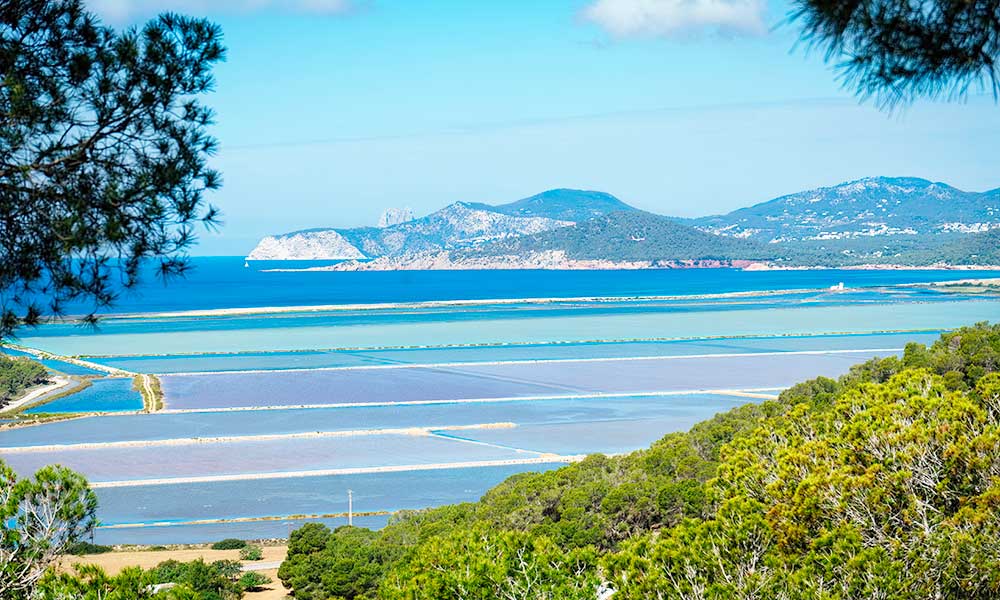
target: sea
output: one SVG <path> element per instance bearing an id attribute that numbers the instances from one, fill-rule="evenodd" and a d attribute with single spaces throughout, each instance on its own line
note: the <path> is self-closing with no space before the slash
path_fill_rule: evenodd
<path id="1" fill-rule="evenodd" d="M 433 301 L 534 298 L 629 297 L 713 294 L 721 293 L 824 288 L 842 283 L 848 288 L 855 288 L 997 276 L 997 271 L 883 270 L 836 270 L 746 271 L 738 269 L 628 270 L 556 271 L 551 270 L 319 272 L 308 270 L 334 265 L 339 261 L 246 261 L 241 257 L 200 257 L 191 259 L 191 268 L 184 276 L 162 281 L 149 268 L 140 287 L 121 292 L 114 306 L 98 313 L 146 313 L 231 308 L 424 302 Z M 70 313 L 90 310 L 86 305 L 69 305 Z"/>
<path id="2" fill-rule="evenodd" d="M 596 271 L 444 271 L 344 272 L 317 270 L 330 262 L 247 262 L 237 257 L 194 258 L 188 275 L 164 283 L 149 276 L 139 288 L 122 292 L 95 327 L 79 324 L 71 315 L 91 312 L 87 305 L 69 306 L 70 317 L 20 332 L 9 354 L 44 352 L 44 363 L 55 375 L 87 381 L 81 392 L 44 399 L 24 412 L 77 417 L 29 426 L 0 414 L 0 458 L 25 477 L 44 464 L 61 463 L 87 475 L 99 498 L 98 543 L 158 544 L 207 542 L 227 537 L 279 538 L 308 521 L 379 528 L 399 512 L 474 500 L 511 474 L 564 467 L 592 453 L 615 455 L 642 448 L 664 436 L 746 403 L 768 401 L 793 384 L 817 376 L 837 377 L 864 360 L 901 354 L 908 343 L 932 344 L 941 333 L 975 322 L 1000 320 L 1000 297 L 925 284 L 963 279 L 1000 277 L 999 271 L 877 270 L 744 271 L 733 269 Z M 163 390 L 162 406 L 143 405 L 141 390 L 146 376 Z M 348 515 L 347 490 L 353 491 L 353 513 Z"/>

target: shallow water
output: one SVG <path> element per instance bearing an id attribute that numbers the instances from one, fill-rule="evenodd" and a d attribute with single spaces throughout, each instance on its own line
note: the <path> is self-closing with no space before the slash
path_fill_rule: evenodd
<path id="1" fill-rule="evenodd" d="M 314 431 L 344 431 L 511 422 L 526 424 L 654 418 L 661 420 L 677 419 L 677 423 L 665 425 L 663 432 L 677 430 L 692 419 L 703 420 L 737 405 L 753 401 L 742 397 L 694 394 L 651 397 L 575 398 L 555 400 L 486 403 L 304 409 L 256 411 L 125 415 L 113 418 L 87 418 L 10 430 L 0 430 L 0 447 L 36 446 L 54 443 L 71 444 L 153 440 L 295 433 Z"/>
<path id="2" fill-rule="evenodd" d="M 133 389 L 133 380 L 128 378 L 91 379 L 91 385 L 78 392 L 32 408 L 24 412 L 28 414 L 45 413 L 80 413 L 103 412 L 126 412 L 143 410 L 143 400 L 141 395 L 138 391 Z M 0 433 L 0 441 L 4 435 Z"/>
<path id="3" fill-rule="evenodd" d="M 510 429 L 478 430 L 450 432 L 439 432 L 443 436 L 541 452 L 568 455 L 593 453 L 618 454 L 645 448 L 669 432 L 687 430 L 705 418 L 688 414 L 686 418 L 652 417 L 639 419 L 567 422 L 554 424 L 529 424 Z"/>
<path id="4" fill-rule="evenodd" d="M 532 360 L 554 360 L 611 357 L 671 356 L 706 354 L 859 349 L 901 348 L 909 341 L 931 344 L 941 332 L 923 333 L 904 332 L 883 334 L 786 337 L 738 338 L 636 342 L 532 344 L 516 346 L 487 346 L 479 347 L 320 351 L 200 355 L 115 357 L 89 359 L 93 362 L 134 372 L 160 374 L 218 371 L 277 370 L 319 368 L 336 368 L 401 364 L 427 364 Z"/>
<path id="5" fill-rule="evenodd" d="M 363 325 L 339 325 L 334 319 L 326 325 L 286 326 L 261 329 L 161 332 L 153 324 L 140 333 L 76 335 L 24 335 L 22 343 L 59 354 L 68 355 L 177 354 L 254 351 L 471 345 L 521 343 L 580 342 L 603 340 L 636 340 L 771 335 L 806 335 L 822 333 L 872 332 L 906 330 L 936 331 L 953 328 L 978 321 L 996 319 L 1000 312 L 1000 299 L 891 304 L 861 304 L 837 306 L 807 306 L 724 311 L 656 312 L 594 315 L 548 316 L 542 310 L 525 317 L 433 322 L 408 321 Z"/>
<path id="6" fill-rule="evenodd" d="M 347 489 L 353 490 L 354 510 L 360 512 L 394 511 L 476 500 L 487 490 L 514 474 L 524 472 L 538 472 L 565 465 L 559 463 L 345 475 L 189 484 L 140 486 L 96 490 L 99 501 L 99 517 L 104 524 L 131 524 L 198 519 L 227 519 L 244 517 L 328 514 L 346 514 L 348 508 Z"/>
<path id="7" fill-rule="evenodd" d="M 500 448 L 437 437 L 402 435 L 294 439 L 195 444 L 166 447 L 103 448 L 6 454 L 5 461 L 19 474 L 26 475 L 47 464 L 60 464 L 83 474 L 92 482 L 237 475 L 252 473 L 273 473 L 320 470 L 532 458 L 532 454 L 524 454 Z"/>
<path id="8" fill-rule="evenodd" d="M 781 388 L 818 375 L 833 377 L 845 373 L 850 366 L 884 352 L 857 351 L 852 353 L 764 356 L 751 354 L 722 357 L 696 357 L 552 363 L 518 363 L 439 368 L 420 367 L 372 371 L 366 370 L 332 371 L 283 371 L 230 374 L 163 376 L 161 380 L 167 409 L 201 409 L 241 407 L 438 401 L 549 396 L 571 396 L 581 394 L 627 394 L 670 391 L 695 391 L 709 389 Z"/>
<path id="9" fill-rule="evenodd" d="M 289 306 L 497 298 L 672 295 L 767 290 L 824 288 L 842 281 L 849 288 L 865 286 L 1000 276 L 996 271 L 940 271 L 918 270 L 875 271 L 823 270 L 787 271 L 744 271 L 733 269 L 646 270 L 625 271 L 424 271 L 370 272 L 263 272 L 267 269 L 315 266 L 315 261 L 254 261 L 245 269 L 243 257 L 201 257 L 193 259 L 193 268 L 184 279 L 174 279 L 165 286 L 150 273 L 138 288 L 122 294 L 114 310 L 118 312 L 156 312 L 235 307 Z M 67 306 L 69 312 L 81 312 L 90 308 Z"/>

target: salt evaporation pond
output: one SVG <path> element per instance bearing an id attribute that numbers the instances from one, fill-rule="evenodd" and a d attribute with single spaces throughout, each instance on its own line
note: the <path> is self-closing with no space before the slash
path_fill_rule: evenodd
<path id="1" fill-rule="evenodd" d="M 395 364 L 438 364 L 442 363 L 577 359 L 583 358 L 665 356 L 731 353 L 901 348 L 909 341 L 931 344 L 941 332 L 921 333 L 901 332 L 883 334 L 827 335 L 784 337 L 734 338 L 602 343 L 564 343 L 444 348 L 423 348 L 242 353 L 238 354 L 109 357 L 88 359 L 92 362 L 129 371 L 154 374 L 353 367 Z"/>
<path id="2" fill-rule="evenodd" d="M 477 500 L 485 491 L 517 473 L 543 471 L 563 466 L 563 462 L 538 464 L 360 474 L 233 481 L 190 484 L 150 485 L 97 489 L 100 521 L 106 524 L 134 524 L 164 522 L 183 522 L 198 519 L 212 520 L 267 516 L 346 514 L 348 510 L 347 489 L 353 490 L 354 510 L 358 512 L 376 512 L 423 508 Z"/>
<path id="3" fill-rule="evenodd" d="M 89 386 L 78 392 L 32 408 L 25 411 L 26 414 L 56 413 L 125 412 L 138 411 L 143 409 L 143 400 L 139 391 L 133 389 L 133 381 L 129 378 L 92 379 Z M 0 432 L 0 440 L 4 439 Z"/>
<path id="4" fill-rule="evenodd" d="M 737 297 L 706 297 L 680 294 L 667 297 L 610 297 L 587 299 L 512 299 L 501 302 L 388 304 L 368 305 L 364 308 L 299 307 L 295 310 L 263 310 L 246 312 L 177 313 L 107 316 L 101 323 L 101 330 L 92 333 L 117 335 L 155 330 L 162 333 L 189 331 L 221 331 L 247 329 L 266 329 L 292 327 L 376 325 L 416 322 L 431 324 L 449 321 L 467 322 L 536 316 L 553 317 L 658 312 L 699 312 L 791 307 L 804 305 L 827 306 L 877 302 L 884 304 L 923 301 L 949 301 L 967 299 L 974 296 L 958 294 L 947 294 L 922 288 L 860 288 L 843 291 L 809 290 L 790 292 L 760 291 Z M 35 337 L 79 335 L 79 327 L 71 323 L 52 323 L 31 333 Z"/>
<path id="5" fill-rule="evenodd" d="M 201 477 L 339 469 L 518 459 L 532 458 L 532 455 L 484 445 L 472 444 L 435 436 L 395 435 L 366 435 L 362 436 L 228 442 L 224 443 L 198 443 L 168 447 L 150 446 L 119 448 L 112 447 L 38 452 L 7 452 L 4 459 L 18 474 L 27 475 L 46 465 L 60 464 L 82 473 L 92 482 Z"/>
<path id="6" fill-rule="evenodd" d="M 418 367 L 381 370 L 357 370 L 269 372 L 199 375 L 168 375 L 161 378 L 167 409 L 191 409 L 367 403 L 387 403 L 599 394 L 628 394 L 671 391 L 696 391 L 712 389 L 781 388 L 821 375 L 831 377 L 842 375 L 852 365 L 872 357 L 870 350 L 832 354 L 789 354 L 781 356 L 742 355 L 715 357 L 695 357 L 548 363 L 521 363 L 482 365 L 447 368 Z"/>
<path id="7" fill-rule="evenodd" d="M 46 445 L 58 440 L 60 444 L 85 444 L 121 441 L 148 441 L 183 438 L 206 438 L 248 435 L 285 434 L 319 431 L 351 431 L 509 422 L 532 424 L 655 418 L 665 426 L 664 432 L 679 430 L 692 420 L 700 421 L 731 408 L 755 400 L 737 396 L 701 394 L 578 398 L 537 401 L 529 400 L 501 402 L 305 409 L 287 409 L 267 411 L 211 412 L 125 415 L 113 418 L 89 418 L 55 422 L 31 427 L 0 431 L 0 448 Z"/>
<path id="8" fill-rule="evenodd" d="M 547 317 L 543 310 L 532 316 L 501 319 L 458 320 L 430 323 L 411 321 L 370 325 L 339 325 L 334 318 L 325 326 L 281 327 L 211 331 L 194 330 L 159 332 L 154 325 L 132 333 L 115 334 L 104 332 L 86 336 L 25 333 L 22 343 L 62 355 L 165 354 L 216 353 L 250 351 L 437 346 L 518 343 L 578 342 L 604 340 L 627 340 L 769 335 L 805 335 L 821 333 L 872 332 L 906 330 L 939 330 L 956 328 L 974 322 L 993 319 L 1000 313 L 1000 300 L 968 300 L 890 304 L 863 304 L 815 307 L 807 306 L 726 311 L 660 312 Z"/>
<path id="9" fill-rule="evenodd" d="M 439 432 L 445 436 L 460 439 L 563 455 L 587 454 L 591 453 L 618 454 L 645 448 L 671 431 L 685 431 L 705 419 L 691 416 L 685 419 L 652 418 L 620 420 L 609 420 L 593 422 L 581 421 L 547 424 L 528 424 L 509 429 L 457 431 Z"/>

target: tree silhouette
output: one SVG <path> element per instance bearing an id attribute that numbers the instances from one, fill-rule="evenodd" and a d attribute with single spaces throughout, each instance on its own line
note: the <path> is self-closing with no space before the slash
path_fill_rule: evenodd
<path id="1" fill-rule="evenodd" d="M 825 52 L 827 60 L 835 60 L 845 84 L 863 98 L 872 98 L 879 106 L 890 107 L 910 102 L 919 97 L 958 99 L 965 97 L 970 89 L 990 90 L 996 100 L 1000 91 L 1000 3 L 996 0 L 937 0 L 915 1 L 885 0 L 796 0 L 789 19 L 804 26 L 803 38 L 809 45 Z"/>
<path id="2" fill-rule="evenodd" d="M 20 325 L 37 323 L 43 314 L 63 314 L 66 303 L 85 306 L 90 313 L 112 304 L 120 292 L 138 284 L 142 263 L 151 258 L 164 278 L 187 270 L 185 250 L 195 239 L 193 225 L 217 222 L 217 211 L 203 200 L 204 193 L 219 186 L 220 175 L 205 164 L 217 145 L 207 131 L 213 115 L 197 98 L 213 88 L 212 65 L 225 57 L 219 27 L 206 21 L 164 13 L 141 28 L 117 32 L 99 23 L 78 0 L 8 0 L 0 4 L 0 300 L 0 336 L 8 336 Z"/>

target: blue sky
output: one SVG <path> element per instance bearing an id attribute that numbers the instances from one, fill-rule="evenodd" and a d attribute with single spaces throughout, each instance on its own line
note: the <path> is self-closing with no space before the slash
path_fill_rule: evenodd
<path id="1" fill-rule="evenodd" d="M 114 26 L 138 23 L 162 9 L 209 17 L 223 26 L 229 59 L 217 69 L 217 90 L 206 100 L 216 111 L 221 150 L 213 162 L 224 174 L 224 187 L 211 198 L 223 210 L 225 226 L 218 234 L 202 234 L 197 255 L 244 255 L 262 235 L 310 227 L 373 225 L 384 208 L 408 206 L 421 215 L 455 201 L 506 202 L 559 186 L 608 191 L 641 208 L 665 214 L 692 216 L 724 212 L 783 194 L 871 175 L 921 176 L 976 191 L 1000 186 L 1000 109 L 990 97 L 974 96 L 964 103 L 921 103 L 889 115 L 841 90 L 833 70 L 816 55 L 795 47 L 797 27 L 782 23 L 789 6 L 763 0 L 419 0 L 92 0 L 91 6 Z"/>

